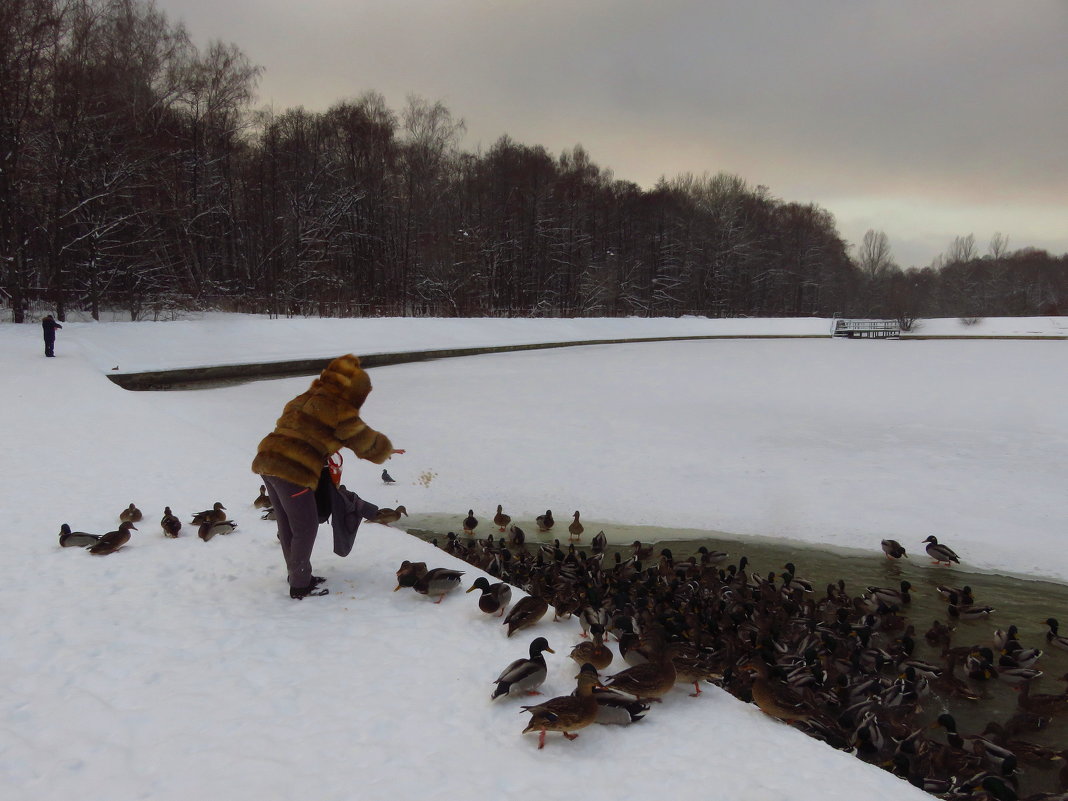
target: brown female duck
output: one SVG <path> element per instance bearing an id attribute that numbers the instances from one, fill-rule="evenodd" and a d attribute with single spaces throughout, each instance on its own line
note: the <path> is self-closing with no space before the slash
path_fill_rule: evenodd
<path id="1" fill-rule="evenodd" d="M 596 671 L 592 666 L 587 670 L 584 665 L 577 676 L 578 684 L 575 695 L 557 697 L 538 705 L 521 707 L 531 714 L 531 719 L 522 733 L 539 732 L 539 750 L 544 747 L 546 732 L 551 731 L 560 731 L 569 741 L 578 738 L 575 730 L 584 728 L 595 722 L 598 714 L 598 705 L 593 693 L 594 688 L 600 686 Z"/>
<path id="2" fill-rule="evenodd" d="M 603 643 L 604 626 L 600 624 L 593 624 L 590 628 L 592 641 L 585 641 L 578 644 L 571 650 L 570 657 L 581 666 L 587 663 L 592 665 L 597 671 L 603 671 L 610 665 L 613 659 L 613 652 Z"/>
<path id="3" fill-rule="evenodd" d="M 503 621 L 503 625 L 508 627 L 507 636 L 511 637 L 515 632 L 535 625 L 546 613 L 548 609 L 548 602 L 543 598 L 536 595 L 529 595 L 516 602 Z"/>

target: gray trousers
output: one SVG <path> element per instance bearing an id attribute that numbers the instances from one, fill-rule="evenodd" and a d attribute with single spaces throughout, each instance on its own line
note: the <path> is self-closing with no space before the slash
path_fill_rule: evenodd
<path id="1" fill-rule="evenodd" d="M 288 570 L 288 579 L 290 587 L 303 588 L 310 585 L 312 578 L 311 556 L 319 525 L 314 490 L 294 484 L 278 477 L 263 475 L 262 479 L 275 511 L 279 539 Z"/>

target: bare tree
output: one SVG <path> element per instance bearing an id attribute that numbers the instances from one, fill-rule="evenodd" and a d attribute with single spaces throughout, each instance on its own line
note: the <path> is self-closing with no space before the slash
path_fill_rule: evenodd
<path id="1" fill-rule="evenodd" d="M 977 253 L 975 243 L 975 238 L 973 234 L 965 236 L 959 236 L 955 237 L 945 254 L 945 263 L 948 264 L 969 262 L 977 257 Z"/>
<path id="2" fill-rule="evenodd" d="M 988 255 L 995 261 L 1000 261 L 1005 258 L 1008 252 L 1009 242 L 1009 237 L 999 232 L 995 232 L 991 238 L 988 247 Z"/>
<path id="3" fill-rule="evenodd" d="M 882 278 L 895 267 L 888 238 L 885 232 L 869 229 L 865 234 L 858 248 L 857 257 L 857 265 L 863 275 L 872 281 Z"/>

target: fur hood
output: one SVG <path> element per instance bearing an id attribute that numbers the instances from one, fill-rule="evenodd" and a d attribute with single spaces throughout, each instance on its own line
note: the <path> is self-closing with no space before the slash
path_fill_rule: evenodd
<path id="1" fill-rule="evenodd" d="M 360 458 L 381 464 L 392 455 L 392 444 L 387 436 L 370 428 L 360 417 L 360 409 L 372 388 L 370 378 L 360 366 L 359 357 L 349 354 L 334 359 L 312 383 L 308 390 L 287 403 L 272 432 L 260 442 L 252 468 L 254 473 L 279 477 L 301 486 L 312 488 L 316 486 L 326 457 L 344 447 L 348 447 Z"/>

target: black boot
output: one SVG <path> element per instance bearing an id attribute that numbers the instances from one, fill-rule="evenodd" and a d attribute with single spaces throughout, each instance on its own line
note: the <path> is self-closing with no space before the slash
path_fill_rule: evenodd
<path id="1" fill-rule="evenodd" d="M 325 588 L 320 589 L 316 589 L 317 585 L 314 580 L 308 585 L 302 588 L 294 587 L 290 587 L 290 595 L 291 599 L 302 599 L 305 597 L 317 597 L 329 594 L 329 590 Z"/>

